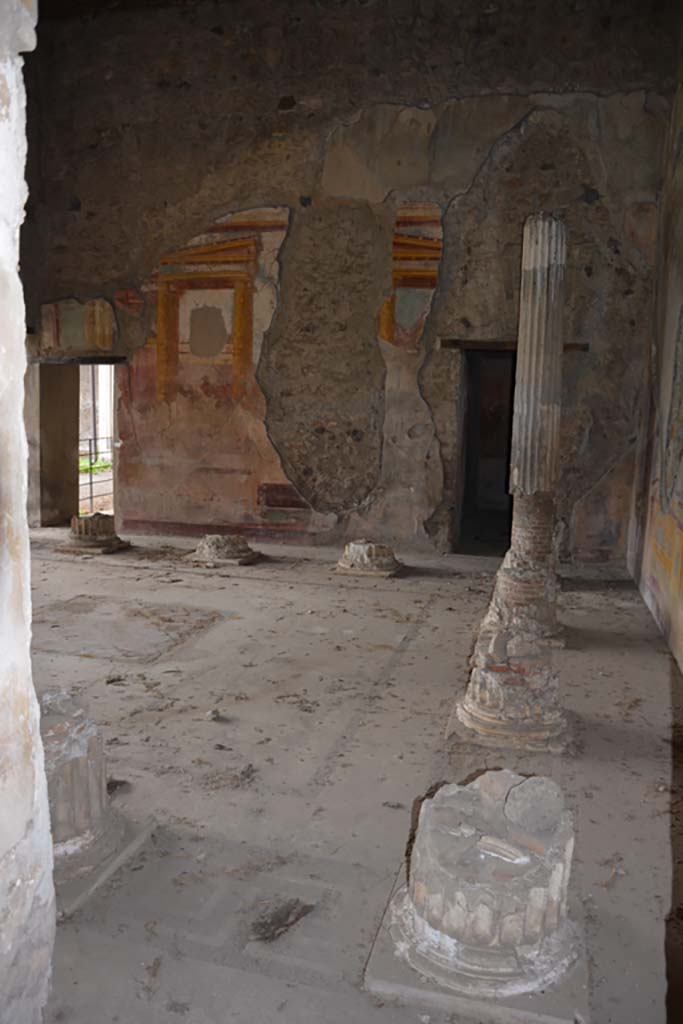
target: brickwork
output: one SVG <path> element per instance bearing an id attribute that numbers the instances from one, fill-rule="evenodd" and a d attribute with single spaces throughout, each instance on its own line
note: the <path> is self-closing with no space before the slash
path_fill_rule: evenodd
<path id="1" fill-rule="evenodd" d="M 566 724 L 558 701 L 558 680 L 553 668 L 552 638 L 557 633 L 556 610 L 557 585 L 553 546 L 555 507 L 554 496 L 548 490 L 557 476 L 560 397 L 561 307 L 566 249 L 563 225 L 543 214 L 530 217 L 525 224 L 524 236 L 517 378 L 515 392 L 511 485 L 514 496 L 511 546 L 498 573 L 489 610 L 481 625 L 472 659 L 472 672 L 465 697 L 456 709 L 448 729 L 463 730 L 478 742 L 543 749 L 561 744 Z"/>

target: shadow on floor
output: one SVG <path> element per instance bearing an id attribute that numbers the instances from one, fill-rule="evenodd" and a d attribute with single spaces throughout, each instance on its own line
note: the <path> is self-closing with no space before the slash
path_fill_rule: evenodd
<path id="1" fill-rule="evenodd" d="M 611 652 L 617 650 L 631 649 L 636 650 L 642 648 L 642 637 L 629 632 L 626 628 L 617 630 L 579 628 L 567 625 L 563 625 L 561 637 L 567 650 L 574 651 L 600 651 Z M 668 653 L 668 649 L 662 639 L 659 649 L 664 653 Z"/>
<path id="2" fill-rule="evenodd" d="M 585 578 L 565 576 L 560 575 L 560 589 L 565 592 L 621 591 L 625 591 L 638 594 L 637 588 L 632 578 Z"/>

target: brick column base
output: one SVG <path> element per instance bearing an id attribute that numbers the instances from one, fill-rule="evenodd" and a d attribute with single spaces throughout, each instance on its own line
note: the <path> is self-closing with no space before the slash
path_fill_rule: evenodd
<path id="1" fill-rule="evenodd" d="M 557 631 L 556 612 L 557 585 L 553 551 L 554 502 L 549 494 L 515 496 L 514 503 L 511 546 L 498 572 L 490 605 L 481 626 L 471 661 L 472 669 L 465 697 L 456 705 L 446 733 L 458 732 L 466 738 L 479 743 L 546 750 L 562 748 L 566 724 L 558 699 L 558 681 L 553 666 L 553 637 Z"/>

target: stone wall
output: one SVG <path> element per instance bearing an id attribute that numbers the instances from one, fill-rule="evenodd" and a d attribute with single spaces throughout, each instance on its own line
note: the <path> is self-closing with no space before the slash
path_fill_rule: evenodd
<path id="1" fill-rule="evenodd" d="M 265 428 L 294 492 L 340 534 L 363 527 L 379 539 L 447 549 L 457 537 L 463 480 L 463 355 L 442 341 L 509 342 L 516 334 L 521 229 L 526 214 L 541 207 L 566 215 L 570 268 L 565 338 L 582 348 L 565 354 L 563 465 L 560 500 L 564 553 L 590 558 L 620 557 L 624 553 L 639 390 L 650 306 L 661 151 L 674 77 L 673 35 L 668 4 L 558 2 L 550 20 L 525 0 L 489 5 L 431 0 L 319 0 L 221 5 L 199 2 L 123 3 L 112 9 L 67 3 L 71 15 L 44 22 L 30 82 L 36 132 L 30 167 L 38 180 L 25 239 L 31 327 L 41 330 L 40 305 L 59 302 L 66 325 L 60 355 L 102 352 L 98 318 L 72 303 L 106 299 L 116 320 L 104 341 L 135 365 L 157 321 L 153 295 L 145 290 L 166 254 L 180 249 L 228 213 L 273 206 L 289 209 L 289 230 L 281 249 L 278 303 L 255 370 L 265 401 Z M 441 211 L 444 249 L 436 290 L 417 351 L 388 349 L 378 335 L 378 314 L 392 289 L 392 230 L 398 208 L 405 203 L 435 203 Z M 197 455 L 202 464 L 215 467 L 229 442 L 228 414 L 223 441 Z M 132 318 L 114 296 L 131 291 L 143 297 L 144 313 Z M 211 523 L 240 521 L 239 511 L 228 502 L 212 506 Z M 187 515 L 171 506 L 160 519 L 170 524 Z M 205 523 L 198 491 L 194 519 Z M 47 352 L 35 333 L 32 355 Z M 221 418 L 213 393 L 205 408 Z"/>
<path id="2" fill-rule="evenodd" d="M 679 663 L 683 668 L 683 246 L 683 53 L 679 82 L 675 99 L 665 154 L 665 181 L 661 203 L 657 282 L 657 302 L 649 349 L 648 379 L 643 402 L 629 551 L 631 568 L 639 580 L 643 596 L 666 636 Z"/>
<path id="3" fill-rule="evenodd" d="M 31 679 L 29 553 L 26 509 L 27 487 L 27 447 L 22 418 L 24 371 L 26 367 L 24 305 L 18 270 L 18 242 L 25 198 L 24 167 L 26 154 L 25 102 L 20 53 L 34 46 L 35 7 L 18 0 L 2 0 L 0 7 L 0 340 L 3 380 L 0 395 L 0 593 L 0 861 L 0 1024 L 38 1024 L 47 996 L 55 916 L 52 877 L 52 850 L 38 707 Z"/>

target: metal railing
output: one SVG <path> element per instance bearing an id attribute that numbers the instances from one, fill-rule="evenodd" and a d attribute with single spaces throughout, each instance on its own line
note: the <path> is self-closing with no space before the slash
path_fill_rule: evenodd
<path id="1" fill-rule="evenodd" d="M 112 437 L 81 437 L 79 441 L 79 514 L 85 514 L 100 511 L 109 512 L 113 511 L 113 459 L 114 445 Z"/>

